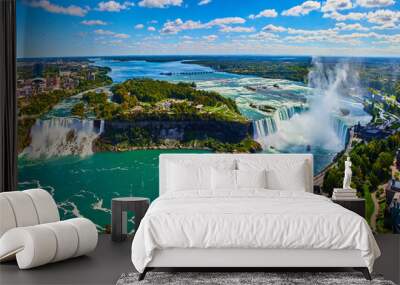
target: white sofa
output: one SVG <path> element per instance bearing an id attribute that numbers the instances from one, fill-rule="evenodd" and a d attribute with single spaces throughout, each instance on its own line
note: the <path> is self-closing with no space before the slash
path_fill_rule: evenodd
<path id="1" fill-rule="evenodd" d="M 96 226 L 89 220 L 85 218 L 77 218 L 61 221 L 59 215 L 56 203 L 48 192 L 42 189 L 31 189 L 31 190 L 7 192 L 0 193 L 0 262 L 16 259 L 20 269 L 27 269 L 62 260 L 86 254 L 94 250 L 97 244 L 98 236 Z"/>

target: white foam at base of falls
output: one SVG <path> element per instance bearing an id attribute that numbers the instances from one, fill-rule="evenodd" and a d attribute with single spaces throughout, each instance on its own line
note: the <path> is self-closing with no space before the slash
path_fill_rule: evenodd
<path id="1" fill-rule="evenodd" d="M 37 120 L 31 131 L 31 144 L 22 152 L 22 156 L 26 156 L 31 159 L 55 157 L 59 156 L 74 155 L 86 156 L 93 153 L 92 147 L 93 141 L 104 131 L 104 121 L 86 120 L 81 120 L 73 118 L 52 118 L 48 120 Z M 99 122 L 98 126 L 95 125 Z"/>

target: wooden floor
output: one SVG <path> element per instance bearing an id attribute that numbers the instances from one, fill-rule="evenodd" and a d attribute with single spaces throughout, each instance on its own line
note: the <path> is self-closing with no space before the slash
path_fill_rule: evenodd
<path id="1" fill-rule="evenodd" d="M 131 242 L 129 241 L 118 243 L 111 242 L 109 235 L 100 235 L 97 249 L 89 255 L 73 259 L 28 270 L 19 270 L 15 262 L 4 263 L 0 265 L 0 285 L 32 284 L 36 285 L 53 284 L 115 284 L 119 277 L 122 273 L 135 271 L 130 259 L 130 250 Z M 400 285 L 400 235 L 378 235 L 376 238 L 382 252 L 382 257 L 377 260 L 375 266 L 375 272 L 384 275 L 386 279 L 393 280 L 395 283 Z"/>

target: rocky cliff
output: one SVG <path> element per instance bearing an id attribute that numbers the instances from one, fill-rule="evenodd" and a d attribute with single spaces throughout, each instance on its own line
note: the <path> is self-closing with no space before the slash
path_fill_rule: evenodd
<path id="1" fill-rule="evenodd" d="M 166 140 L 175 140 L 183 143 L 194 140 L 200 140 L 213 139 L 225 143 L 239 143 L 245 139 L 253 136 L 253 130 L 250 122 L 240 123 L 242 122 L 231 122 L 211 120 L 207 121 L 200 120 L 192 121 L 150 121 L 106 121 L 104 125 L 104 130 L 99 139 L 105 141 L 114 145 L 127 140 L 132 141 L 132 138 L 138 142 L 144 143 L 147 141 L 156 142 Z"/>

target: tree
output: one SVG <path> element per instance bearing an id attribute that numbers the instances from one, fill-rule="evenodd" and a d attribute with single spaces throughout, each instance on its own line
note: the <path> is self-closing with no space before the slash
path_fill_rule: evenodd
<path id="1" fill-rule="evenodd" d="M 85 107 L 84 103 L 80 102 L 80 103 L 75 104 L 72 109 L 71 111 L 72 115 L 77 116 L 81 118 L 84 118 L 85 116 Z"/>
<path id="2" fill-rule="evenodd" d="M 386 182 L 391 178 L 391 166 L 394 160 L 395 152 L 400 146 L 400 133 L 398 133 L 383 140 L 374 140 L 367 143 L 362 142 L 354 146 L 349 155 L 353 163 L 352 168 L 353 173 L 352 186 L 360 192 L 366 189 L 369 191 L 375 191 L 378 186 Z M 341 181 L 343 177 L 344 165 L 344 157 L 341 157 L 333 167 L 327 171 L 324 178 L 323 187 L 323 192 L 331 193 L 334 187 L 340 187 Z M 368 187 L 364 188 L 366 183 L 368 183 Z"/>

